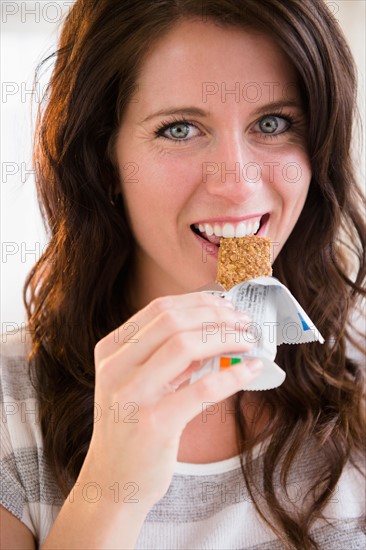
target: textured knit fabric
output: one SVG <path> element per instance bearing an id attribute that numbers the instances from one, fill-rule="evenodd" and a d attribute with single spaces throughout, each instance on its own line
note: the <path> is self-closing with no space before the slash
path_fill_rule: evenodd
<path id="1" fill-rule="evenodd" d="M 279 550 L 284 547 L 257 514 L 247 491 L 241 470 L 239 456 L 224 461 L 208 464 L 195 464 L 177 463 L 174 476 L 166 494 L 151 510 L 147 516 L 136 545 L 138 550 L 157 549 L 208 549 Z M 2 386 L 1 461 L 1 504 L 24 523 L 30 529 L 39 545 L 43 544 L 64 501 L 50 472 L 42 448 L 42 439 L 40 431 L 36 395 L 29 376 L 27 354 L 30 338 L 23 331 L 12 336 L 2 335 Z M 312 529 L 312 534 L 322 550 L 366 549 L 365 507 L 366 509 L 365 478 L 349 465 L 344 471 L 324 513 L 329 522 L 318 519 Z M 307 488 L 319 466 L 319 458 L 313 451 L 311 442 L 305 442 L 303 451 L 290 472 L 286 492 L 282 489 L 281 497 L 286 507 L 293 512 L 303 504 Z M 266 442 L 254 449 L 253 467 L 258 474 L 258 494 L 260 500 L 261 460 Z M 87 487 L 85 494 L 92 507 L 99 496 L 97 487 Z M 130 486 L 125 494 L 133 507 L 133 499 L 138 497 L 135 486 Z M 280 480 L 276 486 L 281 487 Z"/>

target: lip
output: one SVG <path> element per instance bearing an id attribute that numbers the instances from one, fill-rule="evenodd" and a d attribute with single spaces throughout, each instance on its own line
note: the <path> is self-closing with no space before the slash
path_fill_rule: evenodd
<path id="1" fill-rule="evenodd" d="M 209 218 L 205 219 L 201 219 L 192 223 L 191 225 L 209 223 L 209 224 L 218 223 L 226 223 L 224 222 L 233 223 L 239 223 L 239 222 L 248 220 L 254 218 L 261 218 L 265 215 L 270 213 L 268 212 L 264 212 L 260 213 L 256 213 L 244 216 L 236 217 L 229 217 L 231 216 L 223 217 Z"/>
<path id="2" fill-rule="evenodd" d="M 212 243 L 211 243 L 199 235 L 195 233 L 192 231 L 193 236 L 197 239 L 201 247 L 202 253 L 202 259 L 204 256 L 204 262 L 207 262 L 207 257 L 211 257 L 217 261 L 218 255 L 219 246 Z"/>

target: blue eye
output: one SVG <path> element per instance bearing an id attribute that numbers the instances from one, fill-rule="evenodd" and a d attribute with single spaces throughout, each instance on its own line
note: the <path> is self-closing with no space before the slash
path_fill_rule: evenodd
<path id="1" fill-rule="evenodd" d="M 174 142 L 188 141 L 190 139 L 199 135 L 200 132 L 196 125 L 187 120 L 178 120 L 173 122 L 163 122 L 155 131 L 155 135 L 160 138 L 167 139 Z M 192 130 L 196 130 L 193 136 L 192 134 Z"/>
<path id="2" fill-rule="evenodd" d="M 178 123 L 173 125 L 168 129 L 172 136 L 173 137 L 178 139 L 182 139 L 186 138 L 189 134 L 189 125 L 184 123 Z"/>
<path id="3" fill-rule="evenodd" d="M 259 125 L 259 129 L 262 133 L 271 135 L 272 134 L 280 134 L 288 129 L 291 125 L 291 121 L 284 117 L 272 115 L 267 115 L 258 122 L 256 126 Z"/>

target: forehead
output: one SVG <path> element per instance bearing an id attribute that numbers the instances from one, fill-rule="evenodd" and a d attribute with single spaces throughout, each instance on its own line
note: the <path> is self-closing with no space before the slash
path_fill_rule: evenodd
<path id="1" fill-rule="evenodd" d="M 229 95 L 229 90 L 239 90 L 241 100 L 247 95 L 249 99 L 258 98 L 261 91 L 264 101 L 278 99 L 285 87 L 288 95 L 297 96 L 295 85 L 297 78 L 295 69 L 285 54 L 271 37 L 261 33 L 234 27 L 221 27 L 210 21 L 187 20 L 177 24 L 156 42 L 145 58 L 140 70 L 137 88 L 143 102 L 148 105 L 158 98 L 174 95 L 177 100 L 188 98 L 196 102 L 209 102 L 215 99 L 212 94 L 204 97 L 205 90 L 217 90 L 221 101 L 223 88 Z"/>

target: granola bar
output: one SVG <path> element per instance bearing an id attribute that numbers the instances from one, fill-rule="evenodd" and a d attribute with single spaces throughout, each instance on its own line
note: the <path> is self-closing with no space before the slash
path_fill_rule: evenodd
<path id="1" fill-rule="evenodd" d="M 221 238 L 220 243 L 218 261 L 218 269 L 216 281 L 224 286 L 228 290 L 241 282 L 258 277 L 272 275 L 272 269 L 270 259 L 270 239 L 254 235 L 240 238 Z"/>

